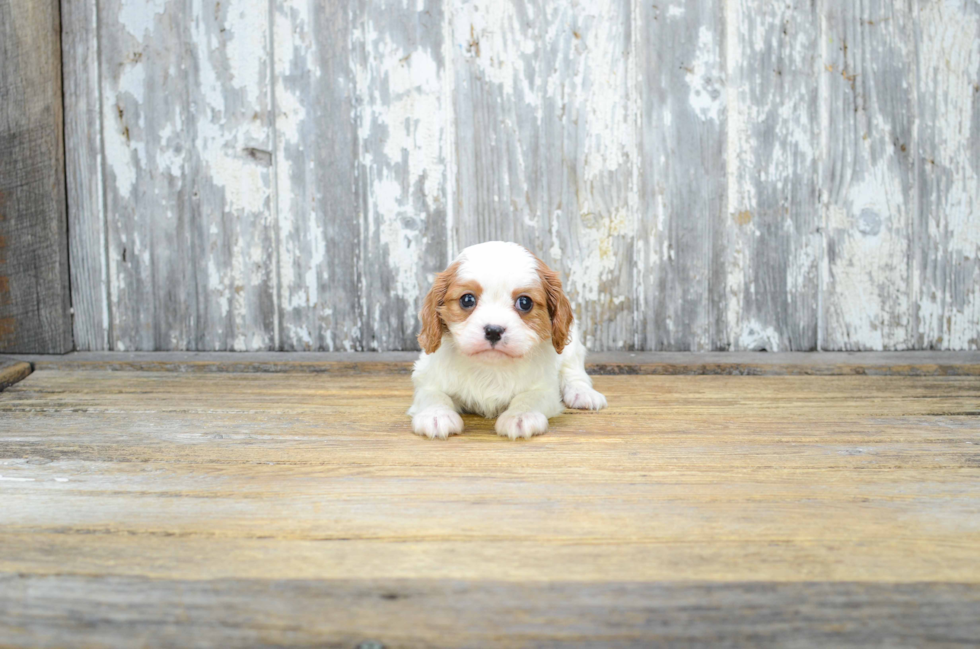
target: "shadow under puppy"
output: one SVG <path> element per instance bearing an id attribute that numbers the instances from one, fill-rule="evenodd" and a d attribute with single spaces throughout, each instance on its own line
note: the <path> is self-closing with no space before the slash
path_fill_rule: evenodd
<path id="1" fill-rule="evenodd" d="M 444 439 L 463 430 L 462 411 L 496 419 L 496 433 L 513 439 L 526 438 L 547 432 L 548 419 L 563 412 L 563 404 L 571 408 L 600 410 L 606 406 L 606 398 L 594 389 L 584 367 L 586 351 L 574 324 L 572 310 L 557 274 L 526 249 L 514 243 L 488 242 L 466 248 L 452 264 L 436 278 L 420 312 L 422 327 L 418 338 L 423 351 L 413 370 L 414 400 L 409 412 L 415 434 Z"/>

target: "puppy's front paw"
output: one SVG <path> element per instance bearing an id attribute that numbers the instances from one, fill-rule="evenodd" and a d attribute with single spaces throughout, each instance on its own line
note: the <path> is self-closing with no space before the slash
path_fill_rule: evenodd
<path id="1" fill-rule="evenodd" d="M 447 439 L 450 435 L 459 434 L 463 429 L 463 422 L 459 414 L 452 410 L 442 407 L 429 407 L 412 417 L 412 428 L 414 433 L 430 438 Z"/>
<path id="2" fill-rule="evenodd" d="M 548 418 L 543 414 L 538 412 L 510 413 L 505 412 L 498 417 L 495 428 L 498 435 L 505 436 L 513 440 L 527 438 L 545 433 L 548 428 Z"/>
<path id="3" fill-rule="evenodd" d="M 586 385 L 580 384 L 572 384 L 566 386 L 563 391 L 563 403 L 569 408 L 587 410 L 601 410 L 607 406 L 606 398 L 599 392 Z"/>

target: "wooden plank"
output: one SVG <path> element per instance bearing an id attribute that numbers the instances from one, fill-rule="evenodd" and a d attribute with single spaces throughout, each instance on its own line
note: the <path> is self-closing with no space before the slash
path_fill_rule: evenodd
<path id="1" fill-rule="evenodd" d="M 880 585 L 871 584 L 697 583 L 527 584 L 493 581 L 471 583 L 443 580 L 316 581 L 312 580 L 248 580 L 186 581 L 115 577 L 9 575 L 0 579 L 0 626 L 8 646 L 46 647 L 81 643 L 94 646 L 123 647 L 146 643 L 146 628 L 153 627 L 153 645 L 173 645 L 268 646 L 276 641 L 286 644 L 347 647 L 574 646 L 601 647 L 749 645 L 754 646 L 952 646 L 980 635 L 980 588 L 972 585 L 922 584 Z"/>
<path id="2" fill-rule="evenodd" d="M 76 350 L 109 350 L 111 319 L 109 312 L 108 265 L 106 246 L 102 135 L 102 115 L 99 58 L 98 0 L 61 0 L 64 93 L 68 230 L 74 339 Z"/>
<path id="3" fill-rule="evenodd" d="M 64 353 L 72 348 L 65 193 L 60 30 L 58 0 L 0 0 L 0 152 L 0 274 L 0 352 Z"/>
<path id="4" fill-rule="evenodd" d="M 32 371 L 32 367 L 29 363 L 20 361 L 6 361 L 0 358 L 0 392 L 29 376 Z"/>
<path id="5" fill-rule="evenodd" d="M 277 161 L 277 203 L 279 235 L 281 350 L 352 351 L 362 349 L 362 297 L 359 293 L 362 269 L 360 265 L 361 228 L 356 193 L 357 147 L 351 29 L 351 7 L 349 2 L 325 3 L 312 0 L 279 0 L 274 3 L 274 35 Z"/>
<path id="6" fill-rule="evenodd" d="M 453 18 L 458 206 L 453 222 L 455 249 L 488 240 L 503 239 L 523 244 L 561 272 L 589 349 L 634 348 L 634 238 L 636 214 L 634 170 L 637 146 L 631 4 L 628 0 L 580 2 L 574 5 L 548 1 L 509 2 L 461 2 L 454 5 Z"/>
<path id="7" fill-rule="evenodd" d="M 765 354 L 752 352 L 688 353 L 653 352 L 602 352 L 589 355 L 586 366 L 590 374 L 611 375 L 751 375 L 766 376 L 805 375 L 950 376 L 980 376 L 980 353 L 970 352 L 803 353 L 795 352 Z M 199 372 L 300 372 L 323 373 L 409 373 L 417 356 L 416 352 L 356 353 L 182 352 L 90 353 L 82 352 L 56 356 L 32 355 L 9 358 L 31 363 L 39 370 L 121 370 Z"/>
<path id="8" fill-rule="evenodd" d="M 815 3 L 801 0 L 775 4 L 763 0 L 738 0 L 726 4 L 727 128 L 727 154 L 728 212 L 726 218 L 726 318 L 729 348 L 738 350 L 803 351 L 817 348 L 819 258 L 823 243 L 819 229 L 818 170 L 818 78 L 820 26 Z"/>
<path id="9" fill-rule="evenodd" d="M 413 2 L 355 0 L 352 11 L 352 51 L 358 151 L 358 195 L 361 224 L 360 254 L 362 269 L 360 292 L 362 349 L 379 351 L 417 349 L 418 311 L 435 274 L 448 266 L 448 234 L 452 173 L 450 161 L 451 78 L 446 69 L 449 43 L 444 7 L 440 0 Z"/>
<path id="10" fill-rule="evenodd" d="M 931 349 L 980 349 L 980 192 L 980 6 L 975 2 L 960 0 L 943 3 L 932 3 L 916 0 L 913 5 L 917 18 L 915 32 L 918 76 L 915 91 L 917 99 L 917 161 L 918 212 L 912 228 L 912 305 L 915 347 Z"/>
<path id="11" fill-rule="evenodd" d="M 207 641 L 221 646 L 382 641 L 386 646 L 584 643 L 648 647 L 654 640 L 744 638 L 754 645 L 812 638 L 833 646 L 883 644 L 924 637 L 920 644 L 975 636 L 979 598 L 980 467 L 976 464 L 980 383 L 977 377 L 599 377 L 595 384 L 609 397 L 610 409 L 599 413 L 570 412 L 553 419 L 550 433 L 525 444 L 500 439 L 489 421 L 467 415 L 465 435 L 438 444 L 412 435 L 404 412 L 412 391 L 409 377 L 41 371 L 0 394 L 0 546 L 0 632 L 9 645 L 52 646 L 78 641 L 127 643 L 138 636 L 165 646 Z"/>
<path id="12" fill-rule="evenodd" d="M 914 17 L 910 4 L 872 0 L 854 4 L 828 2 L 822 8 L 823 53 L 821 131 L 825 133 L 822 184 L 826 254 L 822 301 L 824 327 L 820 347 L 824 349 L 904 349 L 912 347 L 909 294 L 910 228 L 917 209 L 915 202 L 916 137 L 913 130 L 916 113 L 914 94 L 916 67 L 913 31 Z"/>
<path id="13" fill-rule="evenodd" d="M 56 646 L 71 641 L 126 646 L 139 637 L 164 646 L 206 642 L 226 646 L 380 642 L 387 646 L 539 646 L 543 645 L 630 646 L 745 640 L 746 644 L 923 645 L 974 637 L 980 608 L 979 536 L 974 522 L 980 511 L 980 470 L 976 463 L 978 378 L 840 377 L 599 377 L 596 385 L 609 396 L 611 408 L 601 413 L 569 413 L 554 419 L 550 434 L 523 444 L 500 439 L 486 420 L 467 416 L 467 433 L 442 444 L 412 436 L 404 410 L 412 390 L 407 376 L 336 377 L 40 371 L 0 395 L 0 465 L 4 505 L 0 515 L 0 634 L 13 646 Z"/>
<path id="14" fill-rule="evenodd" d="M 275 240 L 272 199 L 272 123 L 268 3 L 262 0 L 203 4 L 190 0 L 161 0 L 145 8 L 117 0 L 99 0 L 105 176 L 112 348 L 118 350 L 217 349 L 240 350 L 268 349 L 275 346 Z"/>
<path id="15" fill-rule="evenodd" d="M 641 79 L 642 141 L 640 156 L 640 201 L 644 215 L 637 236 L 637 349 L 649 350 L 703 351 L 728 348 L 727 300 L 724 247 L 728 225 L 726 166 L 726 89 L 724 5 L 716 0 L 702 0 L 696 3 L 677 1 L 641 5 L 641 25 L 637 56 Z"/>

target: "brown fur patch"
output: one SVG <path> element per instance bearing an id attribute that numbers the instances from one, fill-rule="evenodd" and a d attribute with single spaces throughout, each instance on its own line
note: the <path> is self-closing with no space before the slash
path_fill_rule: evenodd
<path id="1" fill-rule="evenodd" d="M 512 293 L 512 299 L 515 309 L 521 317 L 525 324 L 535 331 L 541 340 L 549 340 L 552 336 L 552 323 L 548 305 L 547 294 L 542 285 L 516 289 Z M 516 301 L 522 294 L 531 298 L 534 304 L 531 311 L 524 313 L 516 308 Z"/>
<path id="2" fill-rule="evenodd" d="M 556 351 L 560 354 L 568 342 L 570 331 L 574 318 L 570 303 L 562 288 L 561 280 L 556 272 L 552 270 L 537 257 L 538 272 L 546 298 L 551 330 L 551 338 Z"/>
<path id="3" fill-rule="evenodd" d="M 449 287 L 455 282 L 460 263 L 455 261 L 444 271 L 436 276 L 432 287 L 426 297 L 419 315 L 421 323 L 421 329 L 418 338 L 421 348 L 428 354 L 432 354 L 440 347 L 443 333 L 447 328 L 439 313 L 440 308 L 443 307 Z"/>
<path id="4" fill-rule="evenodd" d="M 475 309 L 463 309 L 459 302 L 460 298 L 467 293 L 471 293 L 476 296 L 478 305 L 482 292 L 482 287 L 479 282 L 472 280 L 462 281 L 462 282 L 454 280 L 450 284 L 444 299 L 444 304 L 439 307 L 439 314 L 446 323 L 455 323 L 465 321 Z"/>

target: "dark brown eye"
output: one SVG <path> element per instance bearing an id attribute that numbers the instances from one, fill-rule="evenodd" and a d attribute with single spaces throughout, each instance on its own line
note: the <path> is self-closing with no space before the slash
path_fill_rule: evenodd
<path id="1" fill-rule="evenodd" d="M 520 311 L 524 313 L 528 312 L 532 309 L 533 305 L 532 299 L 527 296 L 520 296 L 517 300 L 515 304 L 516 308 Z"/>
<path id="2" fill-rule="evenodd" d="M 460 297 L 459 301 L 460 305 L 463 309 L 470 309 L 476 306 L 477 301 L 476 296 L 470 293 L 467 293 Z"/>

